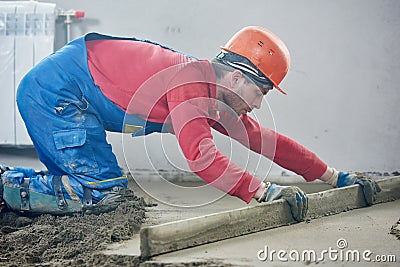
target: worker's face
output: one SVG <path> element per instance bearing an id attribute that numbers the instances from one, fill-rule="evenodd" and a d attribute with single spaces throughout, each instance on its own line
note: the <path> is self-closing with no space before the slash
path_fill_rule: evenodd
<path id="1" fill-rule="evenodd" d="M 239 116 L 247 113 L 252 111 L 255 108 L 260 109 L 263 96 L 267 94 L 268 90 L 262 89 L 249 80 L 239 71 L 236 70 L 228 74 L 227 78 L 228 85 L 230 90 L 226 90 L 226 92 L 224 95 L 224 102 Z"/>

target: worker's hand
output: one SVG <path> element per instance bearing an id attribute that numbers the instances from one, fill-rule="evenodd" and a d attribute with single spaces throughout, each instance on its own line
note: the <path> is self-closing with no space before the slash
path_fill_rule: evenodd
<path id="1" fill-rule="evenodd" d="M 354 172 L 348 173 L 350 172 L 339 172 L 332 167 L 333 173 L 330 179 L 325 182 L 339 188 L 351 185 L 358 184 L 361 186 L 367 205 L 373 205 L 376 199 L 376 194 L 381 191 L 381 189 L 374 179 L 361 173 Z"/>
<path id="2" fill-rule="evenodd" d="M 307 212 L 308 206 L 308 200 L 306 194 L 299 188 L 295 186 L 282 186 L 275 184 L 271 184 L 267 190 L 267 193 L 264 202 L 268 202 L 279 199 L 283 199 L 286 200 L 290 207 L 293 218 L 297 221 L 302 221 L 305 217 Z"/>
<path id="3" fill-rule="evenodd" d="M 337 186 L 338 188 L 355 184 L 359 184 L 361 187 L 363 191 L 365 199 L 367 204 L 370 205 L 374 204 L 374 203 L 376 199 L 376 194 L 381 191 L 381 189 L 374 179 L 371 177 L 356 173 L 338 172 Z"/>

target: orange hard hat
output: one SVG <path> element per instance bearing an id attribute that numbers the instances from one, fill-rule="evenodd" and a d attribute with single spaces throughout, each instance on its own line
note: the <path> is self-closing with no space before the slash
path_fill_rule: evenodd
<path id="1" fill-rule="evenodd" d="M 226 51 L 235 53 L 246 58 L 266 77 L 273 83 L 274 87 L 284 94 L 287 94 L 279 86 L 280 83 L 286 75 L 288 71 L 290 63 L 290 57 L 289 52 L 286 46 L 280 38 L 270 31 L 264 28 L 257 26 L 248 26 L 237 32 L 226 44 L 222 49 Z"/>

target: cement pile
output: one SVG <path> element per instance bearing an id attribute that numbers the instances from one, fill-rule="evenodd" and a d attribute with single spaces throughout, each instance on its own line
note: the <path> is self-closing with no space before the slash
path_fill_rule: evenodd
<path id="1" fill-rule="evenodd" d="M 9 211 L 0 213 L 0 266 L 116 266 L 121 264 L 125 266 L 136 266 L 141 262 L 138 257 L 115 258 L 102 255 L 98 253 L 111 243 L 129 239 L 138 232 L 145 217 L 145 208 L 146 204 L 142 198 L 132 195 L 126 201 L 121 203 L 116 210 L 98 215 L 88 214 L 77 214 L 70 216 L 64 216 L 42 215 L 35 217 L 26 216 Z"/>

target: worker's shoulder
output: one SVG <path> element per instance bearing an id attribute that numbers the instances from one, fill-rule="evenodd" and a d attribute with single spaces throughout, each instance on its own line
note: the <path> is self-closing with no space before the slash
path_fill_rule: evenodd
<path id="1" fill-rule="evenodd" d="M 175 100 L 180 101 L 194 98 L 205 97 L 210 97 L 210 85 L 215 84 L 215 73 L 213 69 L 208 61 L 194 61 L 186 62 L 174 67 L 176 68 L 174 76 L 171 80 L 168 86 L 169 95 L 171 100 Z"/>
<path id="2" fill-rule="evenodd" d="M 184 84 L 201 83 L 215 83 L 216 79 L 215 72 L 210 62 L 206 60 L 186 60 L 188 61 L 183 61 L 172 67 L 176 70 L 174 72 L 175 74 L 171 84 L 173 87 Z"/>

